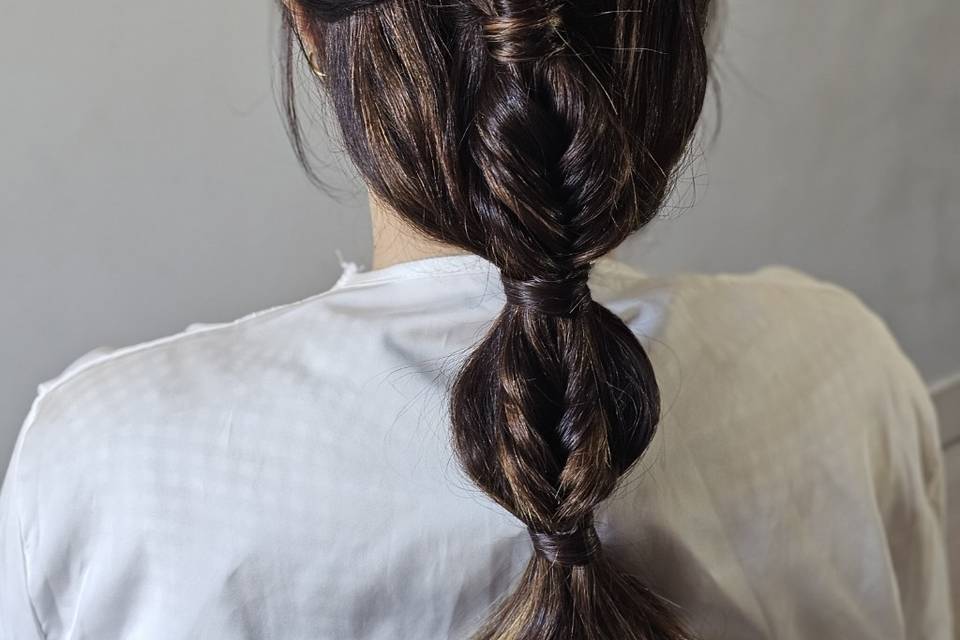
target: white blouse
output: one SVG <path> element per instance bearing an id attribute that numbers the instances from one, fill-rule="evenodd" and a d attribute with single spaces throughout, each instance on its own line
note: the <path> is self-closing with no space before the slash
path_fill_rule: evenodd
<path id="1" fill-rule="evenodd" d="M 94 351 L 42 385 L 22 428 L 0 497 L 0 640 L 238 640 L 432 640 L 469 637 L 495 598 L 507 590 L 532 553 L 525 528 L 473 486 L 457 466 L 448 441 L 447 390 L 459 364 L 504 303 L 496 270 L 478 257 L 461 255 L 424 259 L 364 273 L 349 264 L 332 290 L 222 324 L 192 325 L 178 334 L 119 349 Z M 746 273 L 652 277 L 605 258 L 590 276 L 592 295 L 622 317 L 646 346 L 661 383 L 664 417 L 651 449 L 599 511 L 597 529 L 607 552 L 679 605 L 704 639 L 950 640 L 951 628 L 944 535 L 944 477 L 934 409 L 922 381 L 881 319 L 849 291 L 788 267 L 773 266 Z"/>

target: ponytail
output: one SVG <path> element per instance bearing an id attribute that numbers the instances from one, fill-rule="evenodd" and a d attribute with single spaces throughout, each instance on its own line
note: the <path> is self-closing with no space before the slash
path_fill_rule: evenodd
<path id="1" fill-rule="evenodd" d="M 421 234 L 483 256 L 500 269 L 506 304 L 458 374 L 450 398 L 453 443 L 464 470 L 483 491 L 527 526 L 534 552 L 515 589 L 501 598 L 475 640 L 678 640 L 688 638 L 677 610 L 619 567 L 601 545 L 593 513 L 648 447 L 660 417 L 659 390 L 652 366 L 638 339 L 620 318 L 591 298 L 588 282 L 593 263 L 651 220 L 662 204 L 702 109 L 707 73 L 703 36 L 706 3 L 702 0 L 458 0 L 442 3 L 390 0 L 358 3 L 302 0 L 298 6 L 325 71 L 325 80 L 346 146 L 371 189 Z M 290 129 L 296 146 L 300 141 L 293 112 Z M 288 58 L 288 98 L 292 91 L 293 70 Z"/>

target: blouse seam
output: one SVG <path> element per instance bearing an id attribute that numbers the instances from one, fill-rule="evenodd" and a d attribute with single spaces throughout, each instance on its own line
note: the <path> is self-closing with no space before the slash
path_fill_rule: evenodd
<path id="1" fill-rule="evenodd" d="M 418 280 L 435 277 L 451 277 L 467 275 L 477 275 L 494 270 L 486 267 L 478 269 L 462 269 L 455 271 L 446 272 L 442 271 L 429 273 L 407 273 L 403 275 L 391 276 L 385 276 L 381 278 L 376 278 L 364 279 L 356 281 L 348 281 L 334 287 L 331 291 L 336 291 L 368 285 L 380 284 L 388 282 Z"/>

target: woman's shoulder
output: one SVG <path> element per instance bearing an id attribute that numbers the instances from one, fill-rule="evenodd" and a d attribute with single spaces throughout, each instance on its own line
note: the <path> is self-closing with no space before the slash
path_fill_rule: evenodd
<path id="1" fill-rule="evenodd" d="M 711 272 L 681 271 L 653 275 L 619 260 L 607 259 L 597 264 L 598 280 L 615 290 L 615 297 L 641 296 L 645 293 L 665 290 L 671 293 L 671 299 L 714 305 L 726 303 L 732 309 L 754 297 L 754 304 L 772 302 L 775 309 L 785 311 L 784 302 L 789 301 L 800 306 L 814 304 L 828 305 L 850 315 L 879 317 L 855 292 L 837 282 L 818 277 L 803 269 L 783 264 L 770 264 L 748 270 Z"/>
<path id="2" fill-rule="evenodd" d="M 780 264 L 772 264 L 751 271 L 679 276 L 680 288 L 687 294 L 681 298 L 692 318 L 699 316 L 702 327 L 711 326 L 740 338 L 747 345 L 766 346 L 772 349 L 771 357 L 807 354 L 819 366 L 841 366 L 881 370 L 896 377 L 919 378 L 912 362 L 904 352 L 899 341 L 887 320 L 858 293 L 838 282 L 818 277 L 807 271 Z"/>
<path id="3" fill-rule="evenodd" d="M 893 407 L 920 417 L 927 431 L 936 421 L 926 384 L 885 318 L 852 289 L 794 267 L 777 264 L 740 272 L 702 273 L 689 272 L 649 277 L 629 266 L 609 265 L 620 281 L 610 303 L 634 327 L 647 348 L 669 398 L 672 387 L 683 388 L 686 401 L 697 404 L 697 395 L 721 413 L 742 411 L 745 403 L 777 412 L 794 405 L 801 414 L 811 403 L 821 401 L 852 424 L 859 417 L 858 424 L 875 432 L 884 423 L 895 429 L 893 422 L 874 419 Z M 644 306 L 656 307 L 655 322 L 643 324 Z M 908 428 L 900 436 L 910 437 Z"/>
<path id="4" fill-rule="evenodd" d="M 693 339 L 714 344 L 734 357 L 745 349 L 755 351 L 764 345 L 787 349 L 792 345 L 806 351 L 817 348 L 830 348 L 830 352 L 821 354 L 839 356 L 838 349 L 865 350 L 895 366 L 909 363 L 887 321 L 858 294 L 840 283 L 818 277 L 802 269 L 782 264 L 771 264 L 750 270 L 709 273 L 683 271 L 661 275 L 649 275 L 622 262 L 606 261 L 599 277 L 608 287 L 609 305 L 614 308 L 653 302 L 662 307 L 663 329 L 667 334 L 694 334 Z"/>
<path id="5" fill-rule="evenodd" d="M 61 452 L 72 447 L 112 438 L 133 423 L 164 424 L 190 413 L 214 413 L 225 408 L 239 389 L 256 388 L 295 365 L 297 332 L 329 338 L 328 331 L 317 331 L 318 327 L 330 328 L 331 317 L 323 304 L 312 304 L 327 292 L 300 300 L 262 309 L 225 322 L 195 322 L 174 333 L 119 347 L 99 346 L 72 360 L 56 375 L 40 382 L 27 415 L 22 424 L 14 453 L 21 471 L 43 468 L 53 452 Z"/>

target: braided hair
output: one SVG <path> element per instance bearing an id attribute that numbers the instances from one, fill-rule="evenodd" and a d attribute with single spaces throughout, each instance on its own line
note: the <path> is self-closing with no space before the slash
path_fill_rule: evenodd
<path id="1" fill-rule="evenodd" d="M 311 61 L 323 68 L 322 80 L 350 155 L 370 189 L 417 233 L 484 257 L 499 268 L 507 303 L 457 375 L 449 400 L 453 443 L 464 470 L 485 493 L 527 526 L 534 552 L 515 589 L 502 597 L 475 638 L 479 640 L 612 640 L 689 638 L 678 612 L 636 577 L 623 572 L 603 549 L 594 525 L 594 511 L 648 448 L 660 416 L 659 387 L 642 344 L 620 318 L 591 298 L 588 279 L 592 265 L 652 219 L 662 205 L 700 116 L 709 70 L 703 39 L 708 0 L 292 0 L 285 25 L 288 36 L 286 101 L 293 145 L 309 171 L 293 100 L 294 27 L 317 49 Z"/>

